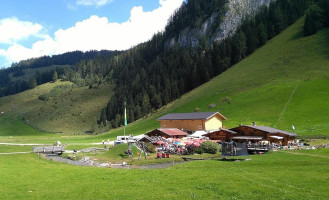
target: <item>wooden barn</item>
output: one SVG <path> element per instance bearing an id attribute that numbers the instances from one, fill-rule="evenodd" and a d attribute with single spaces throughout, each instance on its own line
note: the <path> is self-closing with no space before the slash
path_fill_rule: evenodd
<path id="1" fill-rule="evenodd" d="M 171 129 L 155 129 L 145 134 L 149 136 L 149 137 L 156 136 L 160 136 L 166 138 L 182 138 L 186 136 L 187 134 L 187 133 L 178 129 L 174 128 L 169 128 Z"/>
<path id="2" fill-rule="evenodd" d="M 246 125 L 242 125 L 240 126 L 235 128 L 229 129 L 238 133 L 237 134 L 236 136 L 232 137 L 233 140 L 252 140 L 254 141 L 267 140 L 270 142 L 278 143 L 282 142 L 282 145 L 288 145 L 289 141 L 294 141 L 296 136 L 299 136 L 296 134 L 292 133 L 274 128 L 265 126 L 258 126 L 254 125 L 252 126 Z"/>
<path id="3" fill-rule="evenodd" d="M 203 136 L 207 137 L 212 140 L 213 140 L 230 141 L 233 136 L 237 135 L 237 132 L 227 129 L 219 129 L 221 130 L 211 132 Z"/>
<path id="4" fill-rule="evenodd" d="M 175 128 L 186 131 L 186 132 L 191 133 L 198 130 L 203 130 L 207 131 L 212 130 L 217 130 L 221 128 L 222 128 L 222 121 L 227 119 L 224 116 L 218 112 L 195 112 L 191 113 L 174 113 L 168 114 L 159 118 L 160 124 L 161 128 Z"/>

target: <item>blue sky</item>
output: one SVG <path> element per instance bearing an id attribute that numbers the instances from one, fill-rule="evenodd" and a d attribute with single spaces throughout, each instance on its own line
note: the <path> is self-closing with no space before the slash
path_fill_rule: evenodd
<path id="1" fill-rule="evenodd" d="M 163 30 L 168 19 L 177 8 L 182 4 L 183 0 L 27 0 L 6 0 L 1 2 L 0 11 L 0 67 L 9 67 L 11 63 L 30 58 L 37 57 L 44 55 L 51 55 L 63 53 L 69 51 L 80 50 L 84 51 L 105 49 L 112 50 L 122 50 L 127 49 L 151 38 L 153 34 Z"/>

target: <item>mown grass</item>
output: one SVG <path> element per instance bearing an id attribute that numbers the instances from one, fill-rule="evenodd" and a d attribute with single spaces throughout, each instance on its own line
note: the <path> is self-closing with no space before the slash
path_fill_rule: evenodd
<path id="1" fill-rule="evenodd" d="M 6 116 L 0 115 L 0 124 L 1 122 L 0 131 L 0 136 L 35 136 L 46 135 L 47 133 L 37 130 L 26 124 L 25 124 L 21 118 L 14 118 Z"/>
<path id="2" fill-rule="evenodd" d="M 5 145 L 0 145 L 0 153 L 5 153 L 20 152 L 31 152 L 33 151 L 33 147 L 31 146 L 21 146 Z"/>
<path id="3" fill-rule="evenodd" d="M 0 164 L 1 164 L 0 179 L 1 188 L 0 195 L 2 199 L 102 199 L 233 199 L 325 199 L 329 198 L 328 190 L 329 172 L 328 157 L 314 157 L 314 155 L 328 155 L 328 148 L 317 151 L 307 151 L 313 156 L 297 155 L 282 152 L 278 152 L 262 155 L 252 156 L 250 161 L 235 162 L 215 160 L 196 161 L 180 164 L 164 169 L 143 170 L 139 169 L 123 170 L 106 168 L 84 167 L 72 166 L 45 160 L 33 154 L 23 155 L 1 155 Z"/>

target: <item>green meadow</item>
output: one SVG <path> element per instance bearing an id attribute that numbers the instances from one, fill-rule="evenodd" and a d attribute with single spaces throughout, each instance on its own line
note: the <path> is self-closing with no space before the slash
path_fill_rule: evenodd
<path id="1" fill-rule="evenodd" d="M 0 172 L 1 180 L 0 199 L 165 199 L 283 199 L 329 199 L 329 179 L 329 152 L 327 148 L 322 150 L 289 152 L 275 152 L 262 155 L 251 156 L 251 160 L 238 162 L 222 161 L 218 159 L 203 161 L 193 161 L 180 164 L 164 169 L 154 169 L 150 170 L 140 169 L 116 169 L 72 166 L 43 159 L 34 154 L 14 155 L 0 155 L 0 162 L 1 168 Z"/>
<path id="2" fill-rule="evenodd" d="M 3 154 L 13 152 L 32 152 L 32 146 L 20 146 L 0 145 L 0 199 L 329 199 L 329 149 L 270 152 L 266 154 L 250 156 L 251 160 L 239 161 L 224 161 L 218 158 L 207 160 L 186 162 L 163 169 L 119 169 L 75 166 L 47 160 L 33 153 L 23 154 Z M 158 117 L 170 112 L 192 112 L 196 109 L 203 111 L 219 111 L 229 119 L 223 123 L 225 127 L 229 128 L 242 124 L 249 124 L 253 121 L 260 125 L 266 125 L 289 131 L 293 124 L 296 128 L 295 132 L 300 136 L 329 136 L 329 29 L 324 30 L 315 35 L 306 38 L 302 36 L 302 28 L 303 20 L 301 19 L 247 58 L 212 80 L 153 113 L 127 126 L 126 133 L 138 135 L 159 127 Z M 6 112 L 0 115 L 0 143 L 27 143 L 52 144 L 59 139 L 68 150 L 102 146 L 93 144 L 109 139 L 113 140 L 116 136 L 123 134 L 123 127 L 95 136 L 73 134 L 92 129 L 92 123 L 87 122 L 87 118 L 93 121 L 98 117 L 101 108 L 106 104 L 111 92 L 100 94 L 96 91 L 110 91 L 113 86 L 107 85 L 97 89 L 76 88 L 47 102 L 41 102 L 37 97 L 42 94 L 49 93 L 55 86 L 72 83 L 58 82 L 39 86 L 33 90 L 0 99 L 0 111 Z M 156 160 L 154 154 L 141 162 L 129 160 L 124 153 L 126 146 L 122 145 L 95 156 L 98 160 L 129 161 L 133 164 L 156 164 L 165 160 Z M 327 144 L 328 140 L 317 141 L 317 144 Z M 177 161 L 181 158 L 173 156 L 170 161 Z M 84 107 L 84 114 L 75 116 Z M 216 104 L 216 108 L 210 108 L 209 104 Z M 91 101 L 95 96 L 97 101 Z"/>

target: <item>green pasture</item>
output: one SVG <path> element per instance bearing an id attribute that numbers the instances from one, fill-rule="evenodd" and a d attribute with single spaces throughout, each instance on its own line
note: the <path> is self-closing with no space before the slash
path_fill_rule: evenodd
<path id="1" fill-rule="evenodd" d="M 0 182 L 1 186 L 0 199 L 261 199 L 329 199 L 329 179 L 329 149 L 322 150 L 290 152 L 275 152 L 262 155 L 251 156 L 251 160 L 236 162 L 216 160 L 194 161 L 188 162 L 164 169 L 155 169 L 151 170 L 133 169 L 129 170 L 89 167 L 78 167 L 46 160 L 34 154 L 16 155 L 0 155 Z"/>
<path id="2" fill-rule="evenodd" d="M 21 118 L 14 118 L 6 116 L 1 116 L 0 114 L 0 125 L 1 123 L 0 130 L 0 136 L 37 136 L 46 135 L 47 133 L 38 130 L 33 128 L 25 123 L 23 121 Z"/>

